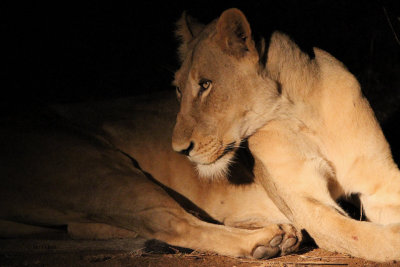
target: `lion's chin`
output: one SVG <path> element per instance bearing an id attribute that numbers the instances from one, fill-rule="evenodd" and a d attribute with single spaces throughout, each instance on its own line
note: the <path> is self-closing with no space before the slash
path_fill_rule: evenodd
<path id="1" fill-rule="evenodd" d="M 231 164 L 233 160 L 233 156 L 231 155 L 226 155 L 211 164 L 196 164 L 196 168 L 199 175 L 199 177 L 206 179 L 217 179 L 226 178 L 228 174 L 230 164 Z"/>

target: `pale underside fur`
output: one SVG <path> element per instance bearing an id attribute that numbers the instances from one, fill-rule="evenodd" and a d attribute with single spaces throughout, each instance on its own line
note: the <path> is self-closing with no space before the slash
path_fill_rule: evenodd
<path id="1" fill-rule="evenodd" d="M 227 177 L 229 170 L 229 166 L 233 160 L 229 157 L 224 157 L 214 162 L 207 165 L 201 164 L 195 166 L 196 169 L 198 173 L 199 177 L 209 179 L 210 177 L 213 178 Z"/>

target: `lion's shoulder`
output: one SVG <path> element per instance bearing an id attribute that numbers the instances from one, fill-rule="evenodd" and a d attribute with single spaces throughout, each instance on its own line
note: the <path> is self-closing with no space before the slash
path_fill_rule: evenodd
<path id="1" fill-rule="evenodd" d="M 295 42 L 286 34 L 279 32 L 275 32 L 271 38 L 268 53 L 267 71 L 271 78 L 279 82 L 282 86 L 282 91 L 288 95 L 292 99 L 303 99 L 317 90 L 337 90 L 341 88 L 346 88 L 347 93 L 351 93 L 359 97 L 361 90 L 359 84 L 355 77 L 350 73 L 342 62 L 338 60 L 329 53 L 319 48 L 313 48 L 315 57 L 313 58 L 301 50 Z M 333 85 L 336 89 L 332 89 Z"/>

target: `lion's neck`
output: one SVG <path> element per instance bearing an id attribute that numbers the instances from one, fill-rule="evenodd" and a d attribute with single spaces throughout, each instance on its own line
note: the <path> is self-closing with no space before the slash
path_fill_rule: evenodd
<path id="1" fill-rule="evenodd" d="M 243 129 L 244 133 L 242 136 L 246 136 L 248 137 L 255 133 L 259 129 L 270 121 L 282 116 L 284 114 L 289 110 L 290 101 L 288 101 L 285 97 L 281 95 L 278 88 L 278 84 L 274 81 L 266 77 L 262 77 L 262 82 L 255 87 L 256 94 L 254 95 L 246 115 L 246 120 L 250 123 L 246 124 L 247 128 Z"/>

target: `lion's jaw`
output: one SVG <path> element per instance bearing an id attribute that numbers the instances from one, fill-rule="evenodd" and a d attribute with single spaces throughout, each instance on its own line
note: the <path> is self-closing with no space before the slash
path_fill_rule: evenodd
<path id="1" fill-rule="evenodd" d="M 233 162 L 234 157 L 233 153 L 229 155 L 225 155 L 219 159 L 211 163 L 207 164 L 195 163 L 195 166 L 198 173 L 199 177 L 203 178 L 212 179 L 219 179 L 227 176 L 229 167 L 232 162 Z"/>

